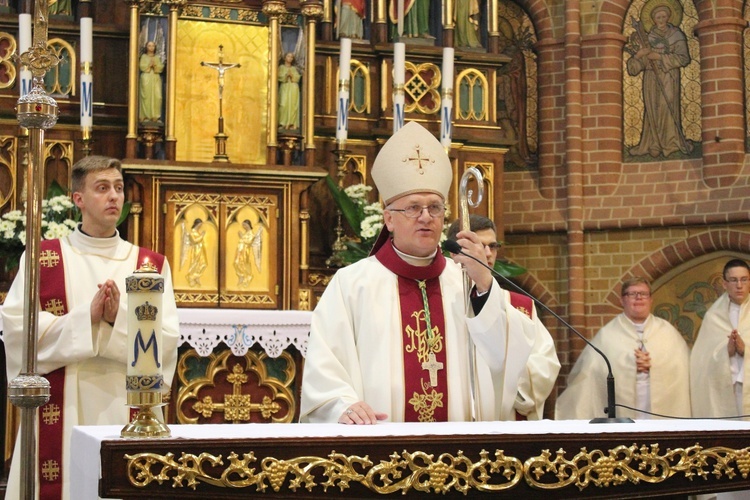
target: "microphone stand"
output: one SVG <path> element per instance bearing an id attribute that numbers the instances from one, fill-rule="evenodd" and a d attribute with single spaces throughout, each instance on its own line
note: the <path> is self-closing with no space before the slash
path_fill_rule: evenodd
<path id="1" fill-rule="evenodd" d="M 606 364 L 608 372 L 607 379 L 607 406 L 604 410 L 608 417 L 597 417 L 591 420 L 590 423 L 634 423 L 634 420 L 626 417 L 616 417 L 615 389 L 615 382 L 610 362 L 607 357 L 600 349 L 595 346 L 582 334 L 560 316 L 532 295 L 506 277 L 502 275 L 489 266 L 484 262 L 477 258 L 464 252 L 459 244 L 453 240 L 446 240 L 442 246 L 443 250 L 447 251 L 453 254 L 461 254 L 474 260 L 490 270 L 493 275 L 498 277 L 505 283 L 511 286 L 520 293 L 528 297 L 541 308 L 549 313 L 598 353 L 604 360 Z"/>

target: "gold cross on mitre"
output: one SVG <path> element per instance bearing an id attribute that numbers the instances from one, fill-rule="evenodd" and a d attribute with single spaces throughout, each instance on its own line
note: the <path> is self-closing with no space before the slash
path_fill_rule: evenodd
<path id="1" fill-rule="evenodd" d="M 423 162 L 432 163 L 436 161 L 428 156 L 422 156 L 421 146 L 418 143 L 414 148 L 417 156 L 407 157 L 403 158 L 402 162 L 416 162 L 420 176 L 424 174 L 424 167 Z"/>

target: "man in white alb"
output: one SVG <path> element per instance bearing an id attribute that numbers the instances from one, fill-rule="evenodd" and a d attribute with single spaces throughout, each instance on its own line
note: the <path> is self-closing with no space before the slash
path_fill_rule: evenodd
<path id="1" fill-rule="evenodd" d="M 642 418 L 653 418 L 646 411 L 670 416 L 689 417 L 691 413 L 688 369 L 689 361 L 689 348 L 680 334 L 670 323 L 651 314 L 652 300 L 650 283 L 643 278 L 637 277 L 624 281 L 620 299 L 624 311 L 604 326 L 590 341 L 607 356 L 612 366 L 616 389 L 616 402 L 635 409 L 617 408 L 617 417 Z M 607 405 L 607 394 L 606 387 L 607 371 L 604 359 L 588 345 L 581 353 L 569 375 L 567 388 L 556 401 L 556 419 L 588 419 L 605 416 L 604 409 Z"/>
<path id="2" fill-rule="evenodd" d="M 512 405 L 506 406 L 498 419 L 503 420 L 538 420 L 543 418 L 545 402 L 553 389 L 561 366 L 557 356 L 553 338 L 538 316 L 536 308 L 532 299 L 523 294 L 504 290 L 506 305 L 509 304 L 529 317 L 532 321 L 532 331 L 529 335 L 535 338 L 531 353 L 518 381 L 517 395 Z M 497 231 L 495 223 L 490 219 L 480 215 L 472 214 L 469 219 L 470 230 L 475 233 L 484 246 L 487 265 L 494 267 L 501 245 L 497 240 Z M 452 222 L 447 235 L 448 239 L 454 239 L 459 230 L 460 220 Z"/>
<path id="3" fill-rule="evenodd" d="M 424 128 L 412 121 L 389 139 L 379 153 L 372 168 L 372 177 L 385 204 L 383 232 L 370 257 L 339 270 L 328 285 L 313 314 L 302 385 L 301 421 L 352 424 L 373 424 L 380 420 L 403 422 L 497 420 L 504 400 L 515 398 L 517 383 L 505 384 L 506 376 L 517 379 L 526 362 L 534 339 L 525 335 L 524 323 L 531 321 L 513 308 L 506 308 L 501 290 L 486 267 L 468 257 L 457 254 L 451 262 L 438 251 L 452 173 L 451 164 L 440 143 Z M 457 241 L 464 251 L 484 262 L 484 247 L 474 232 L 459 232 Z M 469 359 L 469 340 L 475 348 L 476 405 L 472 403 Z M 460 264 L 464 266 L 472 282 L 470 311 L 466 312 Z"/>
<path id="4" fill-rule="evenodd" d="M 81 222 L 72 233 L 61 239 L 42 241 L 41 249 L 50 265 L 40 266 L 40 305 L 38 339 L 38 371 L 50 381 L 51 400 L 39 410 L 39 472 L 37 494 L 44 500 L 69 499 L 69 463 L 71 430 L 76 425 L 128 424 L 130 411 L 126 403 L 127 341 L 127 297 L 125 293 L 125 280 L 148 259 L 164 276 L 162 331 L 162 358 L 164 390 L 168 390 L 176 365 L 179 326 L 169 266 L 164 256 L 122 240 L 116 228 L 124 202 L 124 184 L 119 160 L 100 156 L 89 156 L 74 164 L 72 172 L 72 199 L 81 212 Z M 23 320 L 25 289 L 24 257 L 20 261 L 20 271 L 12 285 L 2 309 L 8 380 L 15 378 L 23 368 Z M 19 498 L 20 475 L 21 461 L 20 447 L 17 442 L 11 467 L 6 498 Z"/>
<path id="5" fill-rule="evenodd" d="M 750 296 L 750 268 L 744 260 L 732 259 L 726 263 L 723 272 L 723 285 L 725 292 L 714 303 L 705 315 L 691 353 L 690 366 L 691 397 L 694 417 L 728 417 L 750 413 L 750 396 L 748 386 L 744 384 L 744 375 L 747 371 L 745 347 L 750 340 L 750 310 L 748 296 Z"/>

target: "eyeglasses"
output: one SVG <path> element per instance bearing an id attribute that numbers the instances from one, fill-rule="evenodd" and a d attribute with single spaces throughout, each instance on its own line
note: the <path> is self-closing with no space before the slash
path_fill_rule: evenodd
<path id="1" fill-rule="evenodd" d="M 746 277 L 742 277 L 744 278 L 732 278 L 726 279 L 724 280 L 728 282 L 735 285 L 739 283 L 743 285 L 747 284 L 750 280 L 750 278 Z"/>
<path id="2" fill-rule="evenodd" d="M 485 249 L 488 249 L 492 251 L 496 251 L 501 247 L 501 243 L 497 242 L 492 242 L 488 244 L 484 244 Z"/>
<path id="3" fill-rule="evenodd" d="M 626 296 L 632 299 L 633 298 L 648 298 L 651 296 L 651 292 L 644 292 L 641 291 L 637 292 L 626 292 L 621 295 Z"/>
<path id="4" fill-rule="evenodd" d="M 388 210 L 401 213 L 405 216 L 409 218 L 415 219 L 420 217 L 425 209 L 426 209 L 431 217 L 436 218 L 444 215 L 446 208 L 443 204 L 432 204 L 427 206 L 411 205 L 403 209 L 385 208 Z"/>

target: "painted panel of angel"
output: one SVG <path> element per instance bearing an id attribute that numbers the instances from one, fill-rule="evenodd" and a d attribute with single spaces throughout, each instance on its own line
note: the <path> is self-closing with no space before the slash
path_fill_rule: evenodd
<path id="1" fill-rule="evenodd" d="M 185 231 L 185 221 L 183 220 L 182 242 L 180 264 L 180 270 L 185 276 L 190 287 L 197 287 L 201 286 L 200 279 L 208 266 L 208 257 L 205 242 L 206 231 L 202 227 L 204 221 L 200 218 L 195 218 L 189 231 Z"/>
<path id="2" fill-rule="evenodd" d="M 257 270 L 258 274 L 262 273 L 263 224 L 259 221 L 255 227 L 249 219 L 245 219 L 242 223 L 242 228 L 238 233 L 238 240 L 235 259 L 234 260 L 234 266 L 238 279 L 238 286 L 247 288 L 255 273 L 253 269 Z"/>

